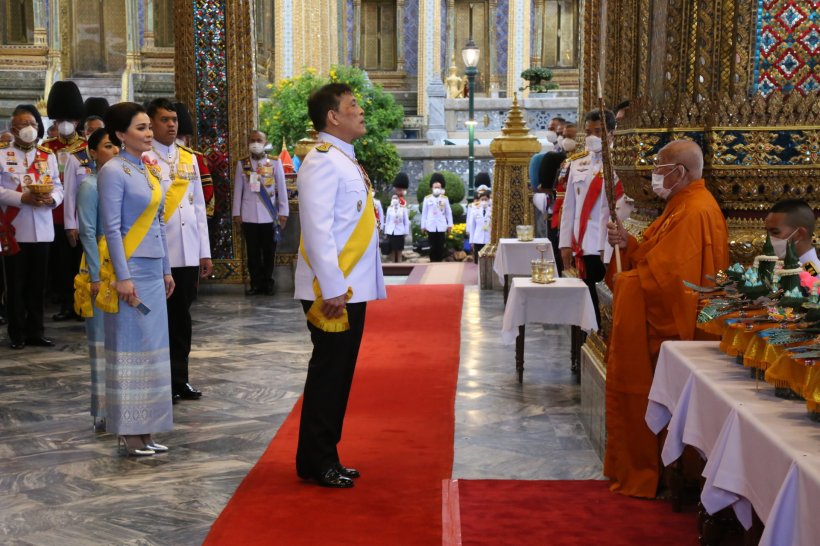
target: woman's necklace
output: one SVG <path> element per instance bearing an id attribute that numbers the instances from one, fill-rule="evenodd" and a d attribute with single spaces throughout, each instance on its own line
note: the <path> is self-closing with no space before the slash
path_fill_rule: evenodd
<path id="1" fill-rule="evenodd" d="M 147 174 L 145 166 L 141 163 L 135 163 L 126 158 L 122 156 L 118 156 L 118 158 L 121 162 L 122 167 L 124 171 L 127 175 L 131 176 L 130 166 L 136 167 L 138 171 L 142 174 L 146 181 L 150 190 L 153 191 L 153 185 L 150 178 Z"/>

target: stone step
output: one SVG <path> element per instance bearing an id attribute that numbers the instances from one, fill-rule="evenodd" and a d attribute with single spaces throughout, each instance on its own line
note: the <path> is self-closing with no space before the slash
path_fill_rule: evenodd
<path id="1" fill-rule="evenodd" d="M 111 105 L 120 102 L 121 92 L 121 81 L 119 77 L 81 77 L 79 78 L 71 78 L 77 85 L 84 99 L 91 97 L 105 97 Z"/>

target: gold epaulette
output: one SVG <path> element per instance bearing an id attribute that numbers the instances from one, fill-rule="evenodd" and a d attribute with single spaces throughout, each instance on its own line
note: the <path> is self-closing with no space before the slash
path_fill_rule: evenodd
<path id="1" fill-rule="evenodd" d="M 0 142 L 0 149 L 4 149 L 9 147 L 11 143 L 9 142 Z"/>
<path id="2" fill-rule="evenodd" d="M 54 154 L 54 151 L 49 148 L 42 145 L 38 145 L 37 148 L 40 151 L 45 152 L 50 154 Z"/>
<path id="3" fill-rule="evenodd" d="M 49 137 L 44 140 L 43 140 L 41 144 L 44 145 L 46 144 L 54 141 L 57 140 L 57 137 Z"/>
<path id="4" fill-rule="evenodd" d="M 204 153 L 194 149 L 189 149 L 192 153 L 198 156 L 205 157 Z M 187 147 L 186 149 L 188 149 Z"/>
<path id="5" fill-rule="evenodd" d="M 87 148 L 87 141 L 84 137 L 79 137 L 78 141 L 68 148 L 67 149 L 68 153 L 73 154 L 83 149 Z"/>
<path id="6" fill-rule="evenodd" d="M 584 157 L 590 153 L 586 150 L 585 150 L 578 152 L 567 157 L 566 162 L 570 162 L 580 158 Z"/>
<path id="7" fill-rule="evenodd" d="M 315 147 L 316 150 L 322 153 L 327 153 L 332 147 L 332 143 L 322 142 Z"/>
<path id="8" fill-rule="evenodd" d="M 817 276 L 818 272 L 810 260 L 804 264 L 804 270 L 808 272 L 813 276 Z"/>
<path id="9" fill-rule="evenodd" d="M 191 148 L 188 147 L 184 145 L 177 144 L 177 147 L 191 154 L 195 154 L 195 151 Z"/>

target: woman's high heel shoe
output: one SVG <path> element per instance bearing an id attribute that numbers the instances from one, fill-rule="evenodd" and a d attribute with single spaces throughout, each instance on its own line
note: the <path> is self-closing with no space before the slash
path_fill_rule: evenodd
<path id="1" fill-rule="evenodd" d="M 163 445 L 157 443 L 152 439 L 151 435 L 142 435 L 142 440 L 145 445 L 146 449 L 151 449 L 157 453 L 169 451 L 169 448 Z"/>
<path id="2" fill-rule="evenodd" d="M 131 456 L 146 456 L 153 455 L 157 452 L 155 450 L 151 449 L 147 446 L 140 448 L 132 448 L 128 446 L 126 439 L 122 436 L 118 436 L 118 448 L 120 449 L 124 448 L 126 453 Z"/>

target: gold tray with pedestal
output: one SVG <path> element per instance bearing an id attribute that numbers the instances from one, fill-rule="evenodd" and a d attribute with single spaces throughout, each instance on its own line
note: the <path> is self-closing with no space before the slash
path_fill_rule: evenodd
<path id="1" fill-rule="evenodd" d="M 31 193 L 40 195 L 49 194 L 54 190 L 54 184 L 50 183 L 41 183 L 39 184 L 29 184 L 25 186 Z"/>

